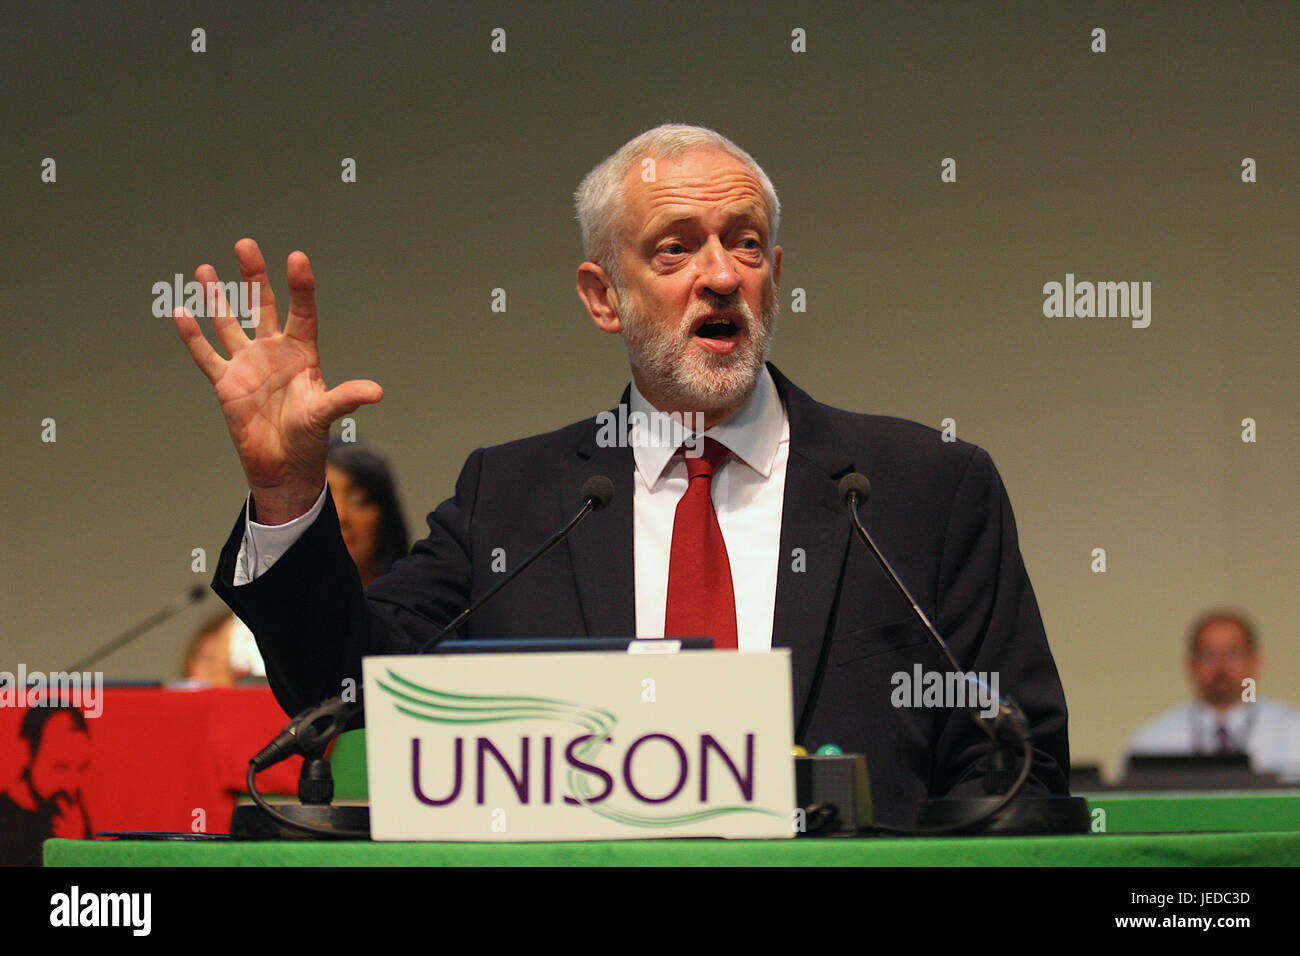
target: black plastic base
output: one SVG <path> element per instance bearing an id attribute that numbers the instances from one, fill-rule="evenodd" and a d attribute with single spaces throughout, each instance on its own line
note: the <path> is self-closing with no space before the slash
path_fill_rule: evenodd
<path id="1" fill-rule="evenodd" d="M 335 839 L 358 839 L 356 831 L 368 833 L 370 823 L 369 808 L 365 806 L 343 806 L 286 804 L 275 806 L 276 811 L 293 820 L 330 830 L 354 832 L 340 832 Z M 242 805 L 235 808 L 232 818 L 230 835 L 233 839 L 254 840 L 328 840 L 332 837 L 309 833 L 286 826 L 269 816 L 258 805 Z"/>
<path id="2" fill-rule="evenodd" d="M 1086 799 L 1079 797 L 1022 797 L 1014 800 L 1000 812 L 976 826 L 950 831 L 954 834 L 1015 835 L 1074 834 L 1090 832 L 1091 820 Z M 922 801 L 918 812 L 917 827 L 921 829 L 955 825 L 982 815 L 1001 800 L 1000 796 L 974 798 L 947 798 Z"/>

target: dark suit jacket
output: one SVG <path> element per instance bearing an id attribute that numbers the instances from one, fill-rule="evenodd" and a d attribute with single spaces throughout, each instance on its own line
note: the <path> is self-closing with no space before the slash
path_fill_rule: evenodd
<path id="1" fill-rule="evenodd" d="M 891 675 L 920 663 L 925 670 L 945 670 L 926 633 L 863 545 L 854 539 L 836 488 L 839 478 L 855 470 L 868 475 L 874 489 L 861 514 L 877 542 L 967 670 L 999 673 L 1001 691 L 1019 701 L 1031 723 L 1036 751 L 1030 791 L 1066 793 L 1068 765 L 1065 699 L 1021 555 L 1010 503 L 989 455 L 969 442 L 944 442 L 937 431 L 905 420 L 845 412 L 817 403 L 769 365 L 788 413 L 791 439 L 784 498 L 773 644 L 792 650 L 794 716 L 808 750 L 827 742 L 866 755 L 878 822 L 908 824 L 924 796 L 981 793 L 979 760 L 988 742 L 965 714 L 931 708 L 899 709 L 891 705 Z M 581 485 L 592 475 L 605 474 L 616 486 L 612 504 L 588 517 L 565 544 L 545 556 L 478 612 L 463 630 L 464 637 L 629 636 L 635 633 L 633 534 L 634 463 L 631 447 L 598 447 L 594 417 L 550 433 L 471 453 L 453 495 L 428 516 L 429 535 L 364 593 L 328 495 L 321 516 L 273 567 L 244 587 L 230 586 L 244 528 L 243 510 L 220 558 L 213 587 L 257 636 L 272 689 L 289 714 L 339 694 L 343 677 L 358 678 L 362 655 L 409 653 L 501 578 L 492 569 L 494 549 L 504 549 L 508 566 L 528 555 L 579 508 Z"/>

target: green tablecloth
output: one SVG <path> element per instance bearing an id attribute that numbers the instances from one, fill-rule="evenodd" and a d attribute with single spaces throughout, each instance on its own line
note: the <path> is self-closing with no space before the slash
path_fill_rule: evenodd
<path id="1" fill-rule="evenodd" d="M 1282 832 L 1091 835 L 1018 838 L 798 839 L 771 841 L 667 840 L 570 843 L 380 843 L 242 842 L 206 843 L 49 840 L 45 845 L 46 866 L 746 866 L 1149 866 L 1300 865 L 1300 831 Z"/>
<path id="2" fill-rule="evenodd" d="M 47 866 L 267 866 L 292 865 L 433 866 L 473 865 L 726 866 L 898 865 L 1118 866 L 1300 865 L 1300 791 L 1177 793 L 1086 793 L 1096 827 L 1104 823 L 1104 831 L 1075 836 L 1019 837 L 808 839 L 777 841 L 667 840 L 549 843 L 325 843 L 290 841 L 264 842 L 48 841 L 44 847 Z"/>
<path id="3" fill-rule="evenodd" d="M 1224 792 L 1208 791 L 1184 792 L 1111 792 L 1083 793 L 1096 820 L 1096 810 L 1104 810 L 1105 832 L 1112 834 L 1132 833 L 1300 830 L 1300 790 L 1268 791 L 1253 790 Z"/>

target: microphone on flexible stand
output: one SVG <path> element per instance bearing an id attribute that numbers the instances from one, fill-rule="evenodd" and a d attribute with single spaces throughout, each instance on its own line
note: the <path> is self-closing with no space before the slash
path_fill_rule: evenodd
<path id="1" fill-rule="evenodd" d="M 1027 796 L 1021 793 L 1032 766 L 1032 738 L 1028 721 L 1021 708 L 1007 695 L 999 695 L 996 715 L 985 717 L 971 705 L 963 708 L 990 741 L 991 747 L 984 773 L 985 797 L 928 799 L 921 802 L 916 830 L 878 829 L 912 835 L 963 832 L 1009 834 L 1087 832 L 1091 823 L 1084 798 Z M 866 476 L 855 472 L 844 477 L 837 487 L 855 531 L 927 631 L 945 661 L 976 693 L 974 700 L 991 693 L 982 679 L 963 670 L 948 646 L 884 556 L 862 522 L 857 508 L 869 498 L 871 485 Z M 1018 753 L 1021 761 L 1018 774 L 1015 767 Z"/>
<path id="2" fill-rule="evenodd" d="M 369 839 L 369 807 L 332 807 L 334 785 L 324 750 L 363 708 L 363 688 L 358 687 L 354 701 L 337 696 L 298 713 L 275 739 L 250 760 L 246 781 L 256 806 L 237 806 L 231 821 L 232 837 L 274 839 L 300 838 L 304 835 L 337 839 Z M 419 654 L 429 653 L 464 624 L 475 613 L 534 562 L 567 538 L 588 514 L 608 506 L 614 495 L 614 485 L 608 477 L 599 474 L 588 478 L 581 489 L 582 506 L 570 521 L 418 649 Z M 299 784 L 300 805 L 271 806 L 255 788 L 255 774 L 295 754 L 305 757 Z"/>
<path id="3" fill-rule="evenodd" d="M 163 607 L 135 625 L 113 638 L 67 669 L 70 673 L 84 671 L 94 664 L 148 632 L 164 621 L 206 598 L 209 592 L 207 588 L 196 585 L 188 588 Z"/>
<path id="4" fill-rule="evenodd" d="M 583 506 L 566 525 L 547 539 L 541 546 L 501 580 L 444 627 L 442 631 L 422 645 L 417 654 L 429 653 L 461 626 L 482 606 L 519 575 L 522 571 L 565 539 L 589 513 L 603 509 L 613 499 L 614 489 L 612 481 L 604 475 L 596 475 L 585 481 L 582 490 Z"/>

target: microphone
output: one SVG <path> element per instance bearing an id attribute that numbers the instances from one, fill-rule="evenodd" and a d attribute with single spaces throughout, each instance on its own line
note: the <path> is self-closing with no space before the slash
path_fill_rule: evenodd
<path id="1" fill-rule="evenodd" d="M 871 491 L 870 481 L 862 473 L 854 472 L 842 478 L 838 485 L 838 493 L 840 498 L 847 503 L 851 500 L 854 505 L 864 503 L 869 498 Z"/>
<path id="2" fill-rule="evenodd" d="M 280 824 L 312 835 L 330 837 L 369 837 L 368 816 L 350 815 L 343 827 L 329 811 L 355 811 L 362 808 L 325 806 L 333 797 L 333 786 L 323 754 L 326 747 L 363 708 L 363 688 L 358 687 L 355 700 L 346 700 L 340 695 L 300 712 L 271 743 L 251 759 L 247 779 L 251 795 L 259 807 Z M 483 606 L 538 559 L 568 537 L 588 514 L 605 508 L 614 497 L 614 485 L 607 476 L 597 474 L 587 479 L 581 490 L 582 506 L 564 526 L 545 540 L 541 546 L 419 648 L 417 654 L 429 653 L 458 629 Z M 272 807 L 257 793 L 253 780 L 254 774 L 297 753 L 306 757 L 299 789 L 303 807 Z M 265 822 L 245 818 L 239 820 L 242 835 L 282 838 L 292 835 L 266 828 Z M 303 819 L 294 819 L 284 811 L 299 811 Z M 232 820 L 232 836 L 236 831 L 236 820 Z M 366 830 L 359 826 L 364 819 Z"/>
<path id="3" fill-rule="evenodd" d="M 259 771 L 291 756 L 315 750 L 322 740 L 326 744 L 345 728 L 347 724 L 363 707 L 362 692 L 358 689 L 357 700 L 344 702 L 340 695 L 300 712 L 277 738 L 253 758 Z M 582 490 L 583 506 L 566 525 L 550 537 L 535 551 L 419 648 L 417 654 L 429 653 L 459 628 L 485 604 L 534 562 L 566 538 L 589 513 L 604 508 L 613 499 L 614 489 L 612 481 L 604 475 L 596 475 L 585 481 Z M 322 718 L 327 721 L 324 727 L 316 727 Z"/>
<path id="4" fill-rule="evenodd" d="M 592 510 L 599 511 L 608 505 L 614 497 L 614 486 L 612 481 L 604 475 L 594 475 L 584 483 L 581 494 L 584 501 L 590 501 L 593 505 Z"/>
<path id="5" fill-rule="evenodd" d="M 566 525 L 547 539 L 541 546 L 501 580 L 444 627 L 441 632 L 424 643 L 417 653 L 429 653 L 447 637 L 458 629 L 481 607 L 514 579 L 526 568 L 566 538 L 588 514 L 602 509 L 609 504 L 615 494 L 612 481 L 604 475 L 596 475 L 587 479 L 581 490 L 583 506 Z"/>
<path id="6" fill-rule="evenodd" d="M 840 498 L 848 508 L 850 519 L 859 537 L 867 546 L 894 586 L 908 603 L 953 671 L 964 675 L 966 680 L 974 685 L 973 690 L 986 686 L 973 675 L 965 675 L 964 671 L 939 633 L 882 553 L 861 521 L 857 508 L 870 496 L 871 486 L 869 480 L 862 474 L 854 472 L 841 479 L 838 488 Z M 967 709 L 984 732 L 996 743 L 998 738 L 986 719 L 982 718 L 974 709 Z M 1002 714 L 1002 703 L 1000 699 L 998 720 Z M 1013 731 L 1017 744 L 1021 743 L 1018 734 Z M 1027 739 L 1027 723 L 1023 729 Z"/>
<path id="7" fill-rule="evenodd" d="M 1006 833 L 1087 832 L 1090 823 L 1086 802 L 1082 798 L 1020 797 L 1032 766 L 1032 741 L 1028 721 L 1021 708 L 1007 695 L 999 695 L 996 715 L 987 719 L 970 703 L 963 709 L 990 739 L 993 757 L 984 773 L 984 787 L 991 796 L 984 798 L 927 800 L 922 803 L 918 823 L 930 816 L 939 822 L 934 826 L 903 832 L 929 834 L 970 830 L 982 825 L 989 832 Z M 979 700 L 991 691 L 980 677 L 965 672 L 942 637 L 882 553 L 861 520 L 858 509 L 871 493 L 870 481 L 856 471 L 840 480 L 837 490 L 857 534 L 930 635 L 932 641 L 953 672 L 961 675 L 973 692 L 967 699 Z M 1023 757 L 1020 771 L 1008 788 L 1016 751 Z M 1015 809 L 999 818 L 1000 813 L 1018 799 Z"/>
<path id="8" fill-rule="evenodd" d="M 188 588 L 163 607 L 146 618 L 99 647 L 89 655 L 73 664 L 67 671 L 74 672 L 84 671 L 113 652 L 132 642 L 158 625 L 196 603 L 205 599 L 210 591 L 204 587 L 195 585 Z"/>
<path id="9" fill-rule="evenodd" d="M 310 755 L 322 755 L 331 740 L 345 729 L 348 721 L 360 706 L 359 702 L 345 701 L 340 695 L 299 713 L 272 742 L 251 759 L 250 763 L 258 772 L 295 754 Z"/>

